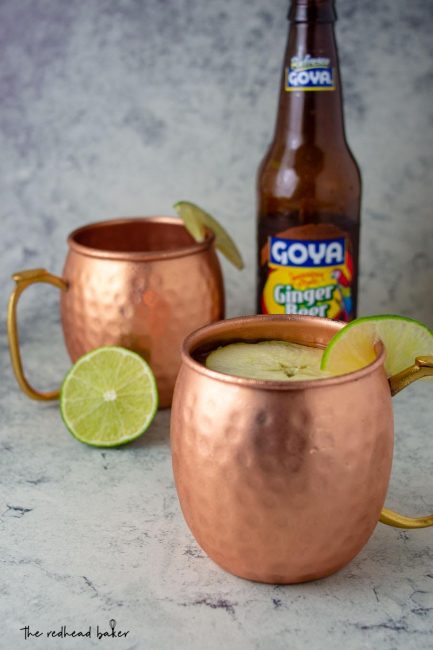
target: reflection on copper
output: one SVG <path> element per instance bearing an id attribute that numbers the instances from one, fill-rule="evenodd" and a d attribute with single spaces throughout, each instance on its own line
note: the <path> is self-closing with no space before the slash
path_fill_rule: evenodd
<path id="1" fill-rule="evenodd" d="M 305 316 L 255 316 L 219 322 L 192 333 L 184 343 L 180 370 L 174 394 L 171 423 L 171 441 L 175 482 L 183 514 L 198 543 L 217 564 L 233 574 L 256 581 L 272 583 L 296 583 L 326 576 L 345 566 L 364 546 L 376 526 L 385 498 L 391 469 L 393 442 L 393 421 L 390 390 L 383 366 L 384 356 L 382 347 L 373 364 L 353 374 L 314 381 L 278 382 L 239 378 L 208 370 L 199 361 L 202 351 L 228 341 L 276 339 L 323 347 L 342 324 L 330 320 Z"/>
<path id="2" fill-rule="evenodd" d="M 59 392 L 42 393 L 32 388 L 24 377 L 19 352 L 16 328 L 16 304 L 22 289 L 37 281 L 48 282 L 63 289 L 61 296 L 61 316 L 65 341 L 72 361 L 94 348 L 109 345 L 120 345 L 138 352 L 149 362 L 156 376 L 161 407 L 170 406 L 175 379 L 180 365 L 181 344 L 186 335 L 197 328 L 224 317 L 224 292 L 221 270 L 214 246 L 214 235 L 209 232 L 203 242 L 198 243 L 193 240 L 179 219 L 167 217 L 121 219 L 91 224 L 74 231 L 68 238 L 69 251 L 66 260 L 62 278 L 57 278 L 40 269 L 35 273 L 25 272 L 16 276 L 21 283 L 11 301 L 10 340 L 17 343 L 13 347 L 14 366 L 20 385 L 27 394 L 36 399 L 53 399 Z"/>

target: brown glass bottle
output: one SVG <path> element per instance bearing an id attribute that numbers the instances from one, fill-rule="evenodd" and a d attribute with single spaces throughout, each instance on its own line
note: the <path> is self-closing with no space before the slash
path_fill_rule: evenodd
<path id="1" fill-rule="evenodd" d="M 359 247 L 361 181 L 359 169 L 346 141 L 343 118 L 341 85 L 334 29 L 336 15 L 333 0 L 293 0 L 289 13 L 290 27 L 284 61 L 277 118 L 273 140 L 259 168 L 257 181 L 258 197 L 258 224 L 257 233 L 258 255 L 258 313 L 296 313 L 323 316 L 349 321 L 356 317 Z"/>

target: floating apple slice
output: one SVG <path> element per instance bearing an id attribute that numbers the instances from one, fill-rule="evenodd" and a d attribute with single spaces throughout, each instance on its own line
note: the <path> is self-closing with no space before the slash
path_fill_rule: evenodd
<path id="1" fill-rule="evenodd" d="M 195 240 L 199 242 L 203 241 L 205 237 L 206 229 L 211 230 L 215 235 L 215 243 L 218 250 L 238 269 L 242 269 L 244 265 L 241 255 L 236 245 L 228 233 L 218 221 L 208 213 L 195 204 L 187 201 L 179 201 L 173 206 L 177 213 L 183 221 L 186 228 Z"/>
<path id="2" fill-rule="evenodd" d="M 276 340 L 250 343 L 243 342 L 230 344 L 218 348 L 209 354 L 205 364 L 207 368 L 226 374 L 242 377 L 262 380 L 285 381 L 310 380 L 324 378 L 330 376 L 329 372 L 320 369 L 322 349 Z"/>

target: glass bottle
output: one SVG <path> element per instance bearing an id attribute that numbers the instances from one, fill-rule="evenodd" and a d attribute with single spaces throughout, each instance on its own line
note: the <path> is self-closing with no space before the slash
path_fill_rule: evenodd
<path id="1" fill-rule="evenodd" d="M 258 222 L 257 233 L 258 257 L 257 312 L 264 313 L 308 314 L 349 321 L 356 317 L 358 276 L 361 182 L 360 171 L 346 140 L 343 117 L 342 94 L 334 26 L 336 15 L 333 0 L 292 0 L 289 16 L 290 26 L 282 73 L 278 111 L 273 140 L 259 168 L 257 180 L 258 200 Z"/>

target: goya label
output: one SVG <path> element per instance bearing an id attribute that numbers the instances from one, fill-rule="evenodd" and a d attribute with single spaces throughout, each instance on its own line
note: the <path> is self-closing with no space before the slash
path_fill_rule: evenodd
<path id="1" fill-rule="evenodd" d="M 276 236 L 267 238 L 267 276 L 262 295 L 262 313 L 281 314 L 300 314 L 317 316 L 349 321 L 352 317 L 352 287 L 353 264 L 346 237 L 335 237 L 327 239 L 291 239 Z"/>
<path id="2" fill-rule="evenodd" d="M 331 91 L 335 90 L 333 69 L 329 58 L 325 57 L 313 57 L 308 54 L 303 57 L 296 56 L 291 59 L 290 65 L 286 70 L 285 91 L 317 91 L 324 90 Z"/>

